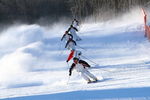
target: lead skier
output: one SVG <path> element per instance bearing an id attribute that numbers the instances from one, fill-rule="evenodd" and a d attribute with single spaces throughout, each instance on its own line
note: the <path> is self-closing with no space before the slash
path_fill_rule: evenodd
<path id="1" fill-rule="evenodd" d="M 90 83 L 98 81 L 98 80 L 93 74 L 88 71 L 87 67 L 90 67 L 90 65 L 86 62 L 82 60 L 77 59 L 79 58 L 74 57 L 73 60 L 74 61 L 69 70 L 69 76 L 73 75 L 72 74 L 72 70 L 75 69 L 76 69 L 76 71 L 81 73 L 81 76 L 88 82 L 86 83 Z"/>

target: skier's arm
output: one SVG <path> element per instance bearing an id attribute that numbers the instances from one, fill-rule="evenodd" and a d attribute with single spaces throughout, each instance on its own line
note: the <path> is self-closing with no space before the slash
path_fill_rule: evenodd
<path id="1" fill-rule="evenodd" d="M 78 30 L 78 29 L 74 27 L 73 27 L 77 32 Z"/>
<path id="2" fill-rule="evenodd" d="M 73 63 L 70 68 L 69 71 L 69 76 L 71 76 L 73 68 L 75 67 L 75 64 Z"/>
<path id="3" fill-rule="evenodd" d="M 73 40 L 71 41 L 73 41 L 75 45 L 77 45 L 75 41 Z"/>
<path id="4" fill-rule="evenodd" d="M 69 44 L 70 40 L 68 40 L 65 46 L 66 49 L 68 45 Z"/>
<path id="5" fill-rule="evenodd" d="M 71 25 L 73 25 L 74 21 L 73 20 Z"/>
<path id="6" fill-rule="evenodd" d="M 65 34 L 64 34 L 61 39 L 61 42 L 65 36 Z"/>
<path id="7" fill-rule="evenodd" d="M 82 60 L 81 60 L 78 62 L 80 63 L 84 66 L 87 67 L 91 67 L 86 61 Z"/>
<path id="8" fill-rule="evenodd" d="M 76 21 L 76 22 L 79 27 L 79 21 Z"/>
<path id="9" fill-rule="evenodd" d="M 67 31 L 69 32 L 71 28 L 70 27 Z"/>
<path id="10" fill-rule="evenodd" d="M 73 35 L 72 34 L 68 34 L 71 38 L 72 39 L 73 39 Z"/>

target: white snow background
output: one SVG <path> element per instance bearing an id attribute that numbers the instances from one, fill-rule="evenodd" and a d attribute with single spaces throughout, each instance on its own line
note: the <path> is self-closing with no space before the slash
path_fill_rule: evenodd
<path id="1" fill-rule="evenodd" d="M 37 25 L 28 25 L 22 24 L 12 26 L 8 28 L 1 32 L 0 39 L 0 99 L 7 100 L 150 100 L 150 42 L 144 37 L 143 20 L 142 14 L 140 9 L 136 10 L 135 9 L 130 12 L 115 20 L 112 20 L 104 23 L 100 22 L 94 23 L 85 21 L 80 27 L 80 30 L 78 34 L 82 39 L 82 41 L 76 43 L 82 48 L 77 47 L 79 51 L 80 49 L 85 57 L 81 58 L 93 66 L 89 71 L 93 73 L 100 80 L 98 83 L 88 84 L 82 78 L 78 72 L 74 71 L 68 83 L 68 71 L 69 67 L 65 61 L 66 61 L 69 51 L 64 48 L 65 43 L 62 43 L 60 40 L 65 31 L 69 27 L 68 24 L 60 23 L 56 23 L 50 26 L 45 27 Z M 68 63 L 71 65 L 72 61 Z"/>

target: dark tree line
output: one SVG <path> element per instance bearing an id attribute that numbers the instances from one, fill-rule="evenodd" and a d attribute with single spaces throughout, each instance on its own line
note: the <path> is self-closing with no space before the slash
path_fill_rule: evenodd
<path id="1" fill-rule="evenodd" d="M 101 16 L 102 20 L 105 20 L 111 18 L 109 17 L 114 17 L 119 15 L 117 14 L 123 13 L 135 6 L 143 6 L 150 2 L 150 0 L 0 0 L 0 23 L 11 22 L 16 20 L 20 20 L 24 22 L 34 23 L 39 20 L 43 18 L 43 19 L 46 18 L 53 21 L 57 20 L 62 17 L 66 17 L 70 18 L 75 17 L 79 19 L 85 18 L 87 16 Z"/>
<path id="2" fill-rule="evenodd" d="M 96 17 L 99 16 L 100 16 L 102 20 L 106 20 L 110 18 L 111 17 L 115 17 L 119 15 L 120 14 L 124 13 L 128 11 L 132 8 L 136 6 L 143 7 L 147 5 L 149 2 L 150 4 L 150 0 L 69 0 L 69 3 L 70 1 L 72 5 L 73 3 L 71 10 L 73 15 L 79 18 L 80 18 L 91 15 Z"/>
<path id="3" fill-rule="evenodd" d="M 70 16 L 71 14 L 70 9 L 67 3 L 67 0 L 0 0 L 0 21 L 2 22 L 6 22 L 16 20 L 20 20 L 26 22 L 34 23 L 35 22 L 41 18 L 48 18 L 53 20 L 57 20 L 61 17 L 66 16 Z"/>

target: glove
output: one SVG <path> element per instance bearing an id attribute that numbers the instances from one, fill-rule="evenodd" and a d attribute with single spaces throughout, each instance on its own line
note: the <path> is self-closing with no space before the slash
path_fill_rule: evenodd
<path id="1" fill-rule="evenodd" d="M 78 55 L 80 56 L 82 54 L 81 51 Z"/>
<path id="2" fill-rule="evenodd" d="M 69 76 L 71 76 L 71 73 L 69 73 Z"/>

